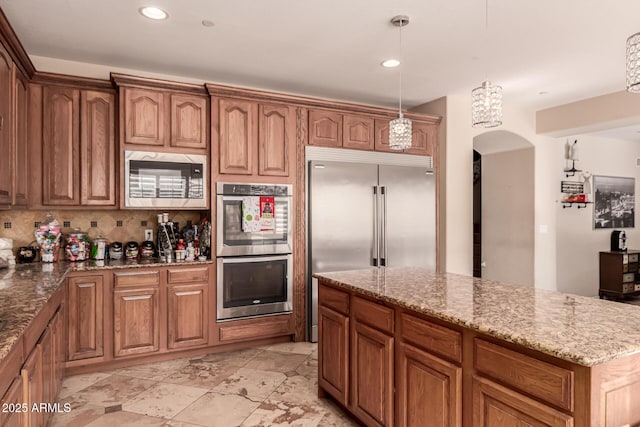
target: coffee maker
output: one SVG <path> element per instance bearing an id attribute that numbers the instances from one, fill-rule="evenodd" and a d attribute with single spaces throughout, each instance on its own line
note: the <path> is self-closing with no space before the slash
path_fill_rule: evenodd
<path id="1" fill-rule="evenodd" d="M 627 240 L 625 231 L 621 230 L 614 230 L 611 235 L 611 252 L 622 252 L 627 251 L 627 247 L 626 240 Z"/>

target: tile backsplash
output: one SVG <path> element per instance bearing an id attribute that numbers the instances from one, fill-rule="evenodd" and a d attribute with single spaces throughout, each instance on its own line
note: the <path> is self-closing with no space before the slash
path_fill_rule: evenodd
<path id="1" fill-rule="evenodd" d="M 75 229 L 88 233 L 90 239 L 98 237 L 104 237 L 110 241 L 119 241 L 125 243 L 132 240 L 138 242 L 144 241 L 144 229 L 153 229 L 155 238 L 157 226 L 157 215 L 159 211 L 118 210 L 110 211 L 92 211 L 52 210 L 48 211 L 32 210 L 13 210 L 9 211 L 0 211 L 0 222 L 3 226 L 0 230 L 0 237 L 13 239 L 14 253 L 18 247 L 27 245 L 35 240 L 34 231 L 45 218 L 47 213 L 51 212 L 55 219 L 61 224 L 63 234 L 67 234 Z M 178 212 L 169 212 L 169 218 L 179 223 L 181 229 L 189 220 L 194 224 L 198 224 L 201 218 L 201 213 L 192 211 L 182 211 Z"/>

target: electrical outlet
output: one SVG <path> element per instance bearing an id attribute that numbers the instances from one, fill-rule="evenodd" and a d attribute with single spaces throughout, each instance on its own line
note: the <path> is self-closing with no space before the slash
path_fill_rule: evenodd
<path id="1" fill-rule="evenodd" d="M 153 230 L 151 229 L 145 229 L 145 241 L 153 241 Z"/>

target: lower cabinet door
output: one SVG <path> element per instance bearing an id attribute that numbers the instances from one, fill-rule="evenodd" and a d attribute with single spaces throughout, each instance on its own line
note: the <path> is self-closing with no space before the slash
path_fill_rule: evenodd
<path id="1" fill-rule="evenodd" d="M 182 348 L 206 345 L 208 341 L 208 315 L 207 317 L 208 287 L 206 284 L 196 285 L 170 286 L 168 290 L 168 347 L 172 349 L 175 348 Z"/>
<path id="2" fill-rule="evenodd" d="M 394 361 L 393 354 L 393 337 L 358 322 L 354 322 L 351 355 L 351 379 L 352 389 L 350 407 L 354 414 L 368 426 L 393 426 L 394 377 L 393 372 Z"/>
<path id="3" fill-rule="evenodd" d="M 39 345 L 42 350 L 42 399 L 37 403 L 51 403 L 55 402 L 55 359 L 55 352 L 54 335 L 52 327 L 48 326 L 41 338 Z M 50 411 L 43 411 L 42 415 L 44 419 L 44 423 L 47 423 L 52 414 Z"/>
<path id="4" fill-rule="evenodd" d="M 104 356 L 103 333 L 103 310 L 104 276 L 101 274 L 69 278 L 67 299 L 68 313 L 68 360 L 76 360 Z"/>
<path id="5" fill-rule="evenodd" d="M 114 356 L 118 357 L 156 352 L 159 350 L 159 295 L 158 288 L 148 288 L 146 289 L 122 290 L 114 290 Z"/>
<path id="6" fill-rule="evenodd" d="M 320 306 L 318 311 L 319 335 L 318 361 L 319 371 L 318 379 L 320 388 L 321 387 L 346 407 L 347 403 L 349 377 L 348 379 L 349 367 L 349 318 L 324 306 Z"/>
<path id="7" fill-rule="evenodd" d="M 24 364 L 21 372 L 23 385 L 23 401 L 26 405 L 26 410 L 24 420 L 26 426 L 40 426 L 44 425 L 44 421 L 43 412 L 31 410 L 34 404 L 39 405 L 43 400 L 43 371 L 42 346 L 39 342 L 30 354 Z"/>
<path id="8" fill-rule="evenodd" d="M 16 427 L 25 425 L 25 418 L 27 415 L 24 410 L 23 401 L 23 382 L 21 377 L 17 376 L 3 397 L 1 402 L 3 410 L 0 413 L 0 425 L 4 427 Z"/>
<path id="9" fill-rule="evenodd" d="M 473 426 L 494 427 L 529 426 L 544 427 L 573 427 L 573 421 L 572 417 L 491 381 L 476 376 L 473 380 Z"/>
<path id="10" fill-rule="evenodd" d="M 433 427 L 442 426 L 458 427 L 462 425 L 462 368 L 426 352 L 404 343 L 400 343 L 397 347 L 397 358 L 396 362 L 397 372 L 396 384 L 397 402 L 397 425 L 403 427 L 422 427 L 428 419 L 428 425 Z"/>

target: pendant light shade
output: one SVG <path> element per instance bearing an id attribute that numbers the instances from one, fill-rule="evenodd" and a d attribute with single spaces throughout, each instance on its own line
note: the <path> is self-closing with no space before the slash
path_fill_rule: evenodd
<path id="1" fill-rule="evenodd" d="M 502 87 L 493 85 L 488 81 L 484 81 L 481 86 L 472 90 L 472 127 L 479 127 L 488 128 L 498 126 L 502 124 Z"/>
<path id="2" fill-rule="evenodd" d="M 402 68 L 400 68 L 399 101 L 399 107 L 398 118 L 394 119 L 389 122 L 389 149 L 397 151 L 411 148 L 412 142 L 412 121 L 404 117 L 402 111 Z M 409 17 L 404 15 L 399 15 L 391 18 L 391 23 L 399 28 L 400 62 L 400 67 L 402 67 L 402 27 L 408 25 L 409 21 Z"/>
<path id="3" fill-rule="evenodd" d="M 502 94 L 502 86 L 492 85 L 490 81 L 485 80 L 471 92 L 472 98 L 471 111 L 472 109 L 472 126 L 475 128 L 490 128 L 502 125 L 502 103 L 503 99 Z M 488 35 L 489 9 L 488 0 L 485 0 L 485 33 Z M 485 47 L 486 52 L 490 51 L 486 45 Z"/>
<path id="4" fill-rule="evenodd" d="M 389 145 L 391 150 L 403 150 L 411 148 L 412 142 L 412 122 L 401 114 L 400 112 L 399 117 L 389 122 Z"/>
<path id="5" fill-rule="evenodd" d="M 626 44 L 626 87 L 629 92 L 640 93 L 640 33 L 636 33 L 628 38 Z"/>

